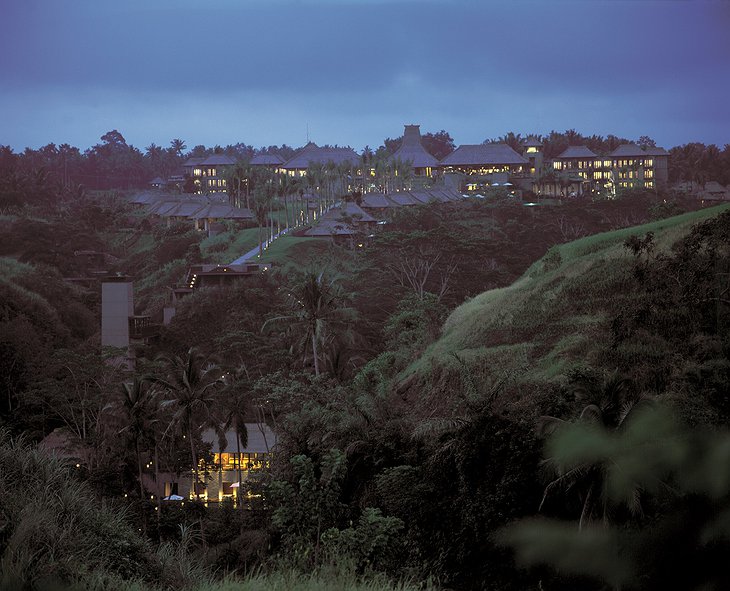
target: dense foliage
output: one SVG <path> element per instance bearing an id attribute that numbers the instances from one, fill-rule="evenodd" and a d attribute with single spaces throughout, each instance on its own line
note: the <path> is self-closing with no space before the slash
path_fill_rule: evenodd
<path id="1" fill-rule="evenodd" d="M 730 213 L 694 212 L 680 222 L 661 222 L 666 213 L 691 206 L 646 193 L 615 201 L 528 208 L 507 199 L 417 207 L 398 213 L 361 248 L 327 247 L 293 252 L 299 269 L 280 267 L 224 289 L 200 289 L 183 300 L 158 338 L 139 351 L 134 375 L 105 363 L 98 346 L 98 294 L 84 283 L 63 281 L 79 270 L 78 251 L 103 251 L 106 269 L 136 276 L 138 307 L 153 314 L 162 308 L 162 288 L 179 281 L 188 265 L 205 259 L 200 236 L 185 226 L 153 227 L 112 195 L 68 201 L 66 207 L 39 208 L 35 219 L 7 216 L 0 220 L 11 241 L 3 243 L 0 329 L 4 383 L 0 422 L 36 442 L 60 427 L 79 466 L 62 464 L 6 437 L 2 450 L 4 487 L 0 547 L 13 578 L 38 586 L 45 575 L 71 583 L 94 576 L 141 580 L 140 585 L 179 588 L 207 582 L 213 573 L 320 572 L 334 565 L 357 577 L 379 573 L 461 589 L 555 589 L 590 583 L 570 576 L 602 576 L 606 571 L 519 569 L 496 533 L 514 521 L 542 514 L 571 522 L 564 539 L 580 544 L 578 525 L 590 536 L 603 518 L 634 534 L 649 522 L 664 524 L 674 509 L 704 510 L 726 494 L 698 488 L 699 504 L 685 503 L 684 488 L 677 499 L 655 497 L 639 469 L 617 498 L 606 463 L 631 423 L 627 409 L 653 399 L 672 409 L 673 421 L 710 429 L 727 422 L 730 360 L 728 289 Z M 178 474 L 195 466 L 195 479 L 215 478 L 211 446 L 202 441 L 203 429 L 232 430 L 244 440 L 244 422 L 263 419 L 275 425 L 280 440 L 270 470 L 246 482 L 254 498 L 244 512 L 226 503 L 212 508 L 194 501 L 175 507 L 147 497 L 144 475 L 153 476 L 147 460 Z M 591 426 L 605 447 L 583 456 L 569 438 L 573 424 Z M 53 541 L 57 564 L 40 561 L 38 575 L 26 568 L 40 538 L 20 534 L 31 530 Z M 115 561 L 96 541 L 101 532 L 109 536 L 109 548 L 127 544 L 134 559 Z M 690 435 L 687 443 L 711 451 L 718 440 Z M 631 563 L 610 582 L 635 585 Z M 26 499 L 42 521 L 30 521 L 15 497 Z M 662 464 L 681 484 L 686 464 Z M 543 552 L 527 562 L 566 564 Z M 509 538 L 517 547 L 529 533 L 526 528 Z M 658 572 L 662 553 L 647 545 Z M 654 220 L 642 230 L 619 229 Z M 69 508 L 77 513 L 68 521 L 58 522 Z M 76 533 L 62 541 L 66 526 Z"/>

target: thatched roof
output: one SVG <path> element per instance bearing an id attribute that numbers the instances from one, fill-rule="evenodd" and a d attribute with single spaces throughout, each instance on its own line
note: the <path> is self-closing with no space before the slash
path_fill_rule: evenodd
<path id="1" fill-rule="evenodd" d="M 491 165 L 516 165 L 529 164 L 529 161 L 512 149 L 509 145 L 502 143 L 486 143 L 488 144 L 465 145 L 460 146 L 441 161 L 441 165 L 446 166 L 468 166 Z"/>
<path id="2" fill-rule="evenodd" d="M 404 162 L 409 161 L 413 168 L 418 168 L 435 167 L 439 166 L 439 161 L 424 149 L 421 142 L 420 125 L 405 125 L 404 135 L 400 148 L 392 155 L 392 160 L 399 159 Z"/>
<path id="3" fill-rule="evenodd" d="M 339 165 L 344 162 L 353 163 L 359 162 L 359 156 L 350 148 L 322 148 L 311 142 L 296 153 L 293 157 L 281 167 L 285 169 L 306 169 L 311 163 L 322 164 L 332 162 Z"/>

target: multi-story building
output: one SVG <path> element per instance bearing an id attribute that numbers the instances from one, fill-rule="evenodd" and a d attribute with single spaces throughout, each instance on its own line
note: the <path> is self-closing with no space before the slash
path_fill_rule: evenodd
<path id="1" fill-rule="evenodd" d="M 635 144 L 622 144 L 608 155 L 612 162 L 612 171 L 614 175 L 614 182 L 618 187 L 627 188 L 633 187 L 653 188 L 665 186 L 668 181 L 668 152 L 662 148 L 654 147 L 642 147 Z"/>
<path id="2" fill-rule="evenodd" d="M 223 154 L 214 154 L 205 158 L 190 158 L 184 164 L 185 175 L 193 179 L 197 193 L 207 193 L 226 192 L 227 189 L 225 176 L 227 169 L 235 164 L 235 160 Z"/>
<path id="3" fill-rule="evenodd" d="M 650 189 L 666 185 L 668 178 L 668 152 L 662 148 L 650 147 L 642 147 L 635 144 L 622 144 L 605 156 L 598 155 L 585 146 L 570 146 L 552 161 L 552 165 L 555 176 L 554 181 L 556 185 L 573 183 L 572 191 L 579 195 L 589 192 L 606 191 L 613 194 L 618 188 L 645 188 Z"/>

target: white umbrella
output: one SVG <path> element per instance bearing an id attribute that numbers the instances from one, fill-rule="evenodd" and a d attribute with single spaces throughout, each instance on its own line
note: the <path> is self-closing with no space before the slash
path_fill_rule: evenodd
<path id="1" fill-rule="evenodd" d="M 235 482 L 231 484 L 231 488 L 237 488 L 239 487 L 239 483 L 237 482 Z"/>
<path id="2" fill-rule="evenodd" d="M 163 500 L 174 501 L 179 501 L 184 500 L 184 496 L 183 498 L 182 496 L 173 494 L 167 497 L 164 497 Z"/>

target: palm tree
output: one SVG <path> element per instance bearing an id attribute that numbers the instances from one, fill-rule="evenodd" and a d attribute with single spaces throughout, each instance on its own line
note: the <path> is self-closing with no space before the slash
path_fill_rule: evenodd
<path id="1" fill-rule="evenodd" d="M 123 383 L 120 392 L 119 406 L 122 412 L 120 418 L 124 425 L 117 433 L 127 435 L 133 445 L 137 464 L 140 499 L 144 499 L 142 448 L 144 444 L 154 441 L 155 426 L 159 419 L 159 399 L 160 391 L 145 380 L 135 377 L 132 383 Z"/>
<path id="2" fill-rule="evenodd" d="M 644 396 L 634 394 L 629 390 L 629 381 L 614 372 L 604 375 L 601 380 L 594 376 L 579 376 L 575 388 L 575 396 L 577 401 L 584 405 L 576 423 L 590 429 L 609 433 L 622 432 L 635 412 L 651 402 Z M 606 472 L 610 466 L 581 461 L 565 460 L 559 443 L 555 438 L 551 438 L 548 445 L 550 456 L 543 462 L 555 476 L 545 488 L 540 508 L 542 508 L 547 497 L 554 489 L 577 490 L 581 503 L 581 514 L 579 520 L 579 530 L 594 516 L 600 502 L 602 519 L 606 520 L 608 516 L 607 498 L 605 492 Z M 562 428 L 573 423 L 551 416 L 544 416 L 539 419 L 538 433 L 543 436 L 559 435 Z M 634 513 L 640 513 L 639 491 L 637 487 L 628 508 Z"/>
<path id="3" fill-rule="evenodd" d="M 261 330 L 264 330 L 273 325 L 283 323 L 301 328 L 304 345 L 304 358 L 306 359 L 307 343 L 311 344 L 314 367 L 316 376 L 320 375 L 319 353 L 318 348 L 324 337 L 326 325 L 341 325 L 352 319 L 354 314 L 352 309 L 344 305 L 346 297 L 337 284 L 324 276 L 324 272 L 307 271 L 297 283 L 287 290 L 289 298 L 291 310 L 290 314 L 267 320 Z"/>
<path id="4" fill-rule="evenodd" d="M 184 140 L 177 138 L 170 141 L 171 148 L 178 157 L 182 157 L 183 152 L 187 147 Z"/>
<path id="5" fill-rule="evenodd" d="M 223 383 L 220 369 L 195 348 L 191 348 L 185 357 L 165 355 L 159 357 L 165 370 L 165 376 L 155 378 L 155 382 L 166 388 L 170 398 L 162 402 L 162 406 L 171 408 L 172 414 L 167 430 L 175 430 L 189 440 L 194 474 L 194 495 L 198 499 L 199 467 L 195 442 L 202 426 L 211 423 L 211 414 L 218 397 L 218 386 Z"/>
<path id="6" fill-rule="evenodd" d="M 270 216 L 271 204 L 271 200 L 270 188 L 264 185 L 254 188 L 253 199 L 253 212 L 259 227 L 258 237 L 259 241 L 259 259 L 263 254 L 263 229 L 264 225 L 268 225 Z"/>
<path id="7" fill-rule="evenodd" d="M 243 509 L 243 504 L 241 499 L 242 489 L 241 454 L 241 448 L 248 445 L 248 433 L 246 425 L 246 416 L 250 413 L 251 405 L 247 376 L 245 368 L 240 368 L 236 371 L 228 373 L 226 377 L 226 386 L 223 392 L 223 427 L 225 431 L 232 427 L 236 434 L 237 456 L 238 460 L 236 464 L 237 468 L 239 503 L 240 508 Z"/>

